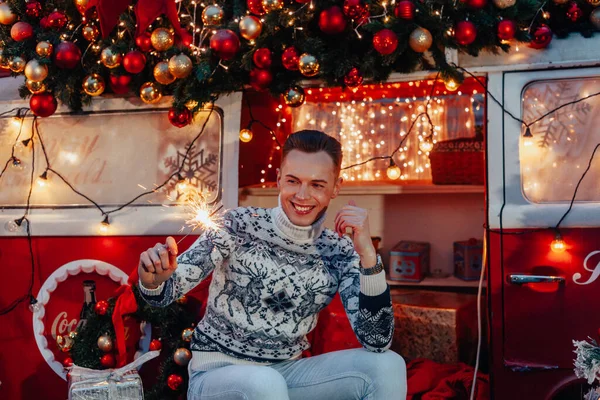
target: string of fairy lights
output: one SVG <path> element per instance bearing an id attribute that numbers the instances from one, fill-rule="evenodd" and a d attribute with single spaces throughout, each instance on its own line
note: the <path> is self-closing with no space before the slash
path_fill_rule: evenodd
<path id="1" fill-rule="evenodd" d="M 37 301 L 32 293 L 34 280 L 35 262 L 32 244 L 31 223 L 28 217 L 31 207 L 31 194 L 35 183 L 42 186 L 53 176 L 57 177 L 72 191 L 86 200 L 102 214 L 101 231 L 106 232 L 110 222 L 109 216 L 132 205 L 140 198 L 155 193 L 174 179 L 183 186 L 188 185 L 181 173 L 193 145 L 203 134 L 214 108 L 212 103 L 209 107 L 209 113 L 200 130 L 189 145 L 178 169 L 159 185 L 136 196 L 131 200 L 113 209 L 107 209 L 91 198 L 80 191 L 59 171 L 52 167 L 39 127 L 38 117 L 33 117 L 31 134 L 28 138 L 22 139 L 23 124 L 28 115 L 29 110 L 25 108 L 16 108 L 0 114 L 0 118 L 14 114 L 15 121 L 19 123 L 19 131 L 12 148 L 10 156 L 0 173 L 0 181 L 10 164 L 15 168 L 22 168 L 22 162 L 15 154 L 15 147 L 20 146 L 31 150 L 31 173 L 27 198 L 23 216 L 13 222 L 17 227 L 25 226 L 30 254 L 31 268 L 31 280 L 26 295 L 20 297 L 0 311 L 0 315 L 4 315 L 15 309 L 21 302 L 29 300 L 31 311 L 39 310 Z M 419 140 L 420 150 L 427 155 L 433 148 L 436 132 L 429 106 L 434 99 L 433 92 L 435 87 L 433 84 L 426 104 L 419 113 L 412 116 L 412 120 L 409 128 L 402 137 L 401 141 L 389 155 L 377 156 L 343 167 L 347 170 L 378 160 L 390 160 L 386 173 L 390 179 L 399 179 L 401 172 L 393 158 L 402 150 L 404 143 L 420 122 L 427 132 Z M 522 138 L 525 143 L 533 138 L 529 128 L 562 108 L 599 96 L 600 92 L 585 96 L 559 106 L 531 122 L 527 122 L 511 113 L 495 96 L 488 91 L 484 81 L 462 67 L 455 66 L 475 79 L 485 92 L 504 112 L 523 126 L 524 130 Z M 581 183 L 591 168 L 592 162 L 600 145 L 598 143 L 590 158 L 587 167 L 581 176 L 576 186 L 568 208 L 555 226 L 545 229 L 552 229 L 557 234 L 551 244 L 551 249 L 556 252 L 566 251 L 567 246 L 560 232 L 560 226 L 572 209 Z M 213 210 L 203 202 L 196 200 L 190 220 L 185 222 L 195 227 L 212 224 Z M 251 104 L 247 102 L 250 119 L 249 126 L 241 130 L 240 135 L 245 130 L 251 131 L 253 124 L 259 124 L 268 130 L 280 150 L 281 145 L 273 129 L 254 117 Z M 43 172 L 35 179 L 35 145 L 38 141 L 46 165 Z M 521 232 L 510 232 L 509 234 L 521 234 L 535 232 L 540 230 L 529 230 Z M 508 234 L 500 230 L 487 229 L 493 233 Z M 434 83 L 440 77 L 437 73 Z M 282 106 L 276 108 L 281 111 Z"/>

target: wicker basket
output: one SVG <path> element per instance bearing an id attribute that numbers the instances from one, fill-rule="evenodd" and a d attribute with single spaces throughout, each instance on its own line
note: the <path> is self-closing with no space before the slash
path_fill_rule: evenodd
<path id="1" fill-rule="evenodd" d="M 455 140 L 442 141 L 435 144 L 433 149 L 430 153 L 430 158 L 432 174 L 432 181 L 434 184 L 447 185 L 457 184 L 468 185 L 483 185 L 485 169 L 484 160 L 484 146 L 483 141 L 471 139 L 453 139 Z"/>

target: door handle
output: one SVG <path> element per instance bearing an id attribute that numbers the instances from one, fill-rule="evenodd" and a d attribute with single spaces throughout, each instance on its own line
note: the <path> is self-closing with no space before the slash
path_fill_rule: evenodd
<path id="1" fill-rule="evenodd" d="M 532 275 L 522 274 L 512 274 L 508 276 L 508 283 L 519 285 L 533 283 L 554 283 L 565 284 L 565 278 L 561 276 Z"/>

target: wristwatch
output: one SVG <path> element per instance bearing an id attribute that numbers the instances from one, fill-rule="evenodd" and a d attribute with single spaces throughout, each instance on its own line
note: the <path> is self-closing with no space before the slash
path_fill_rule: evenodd
<path id="1" fill-rule="evenodd" d="M 375 275 L 379 273 L 384 270 L 384 267 L 381 258 L 381 257 L 378 253 L 377 257 L 377 261 L 375 266 L 370 268 L 364 268 L 360 265 L 360 273 L 363 275 L 367 275 L 367 276 L 371 275 Z"/>

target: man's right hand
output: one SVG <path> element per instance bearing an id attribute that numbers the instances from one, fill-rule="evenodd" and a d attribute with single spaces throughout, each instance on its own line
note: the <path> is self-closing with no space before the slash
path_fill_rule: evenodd
<path id="1" fill-rule="evenodd" d="M 164 282 L 169 279 L 177 267 L 177 259 L 178 249 L 176 241 L 173 237 L 167 237 L 165 244 L 157 243 L 156 245 L 141 253 L 138 268 L 138 272 L 140 280 L 143 286 L 148 289 L 156 289 Z"/>

